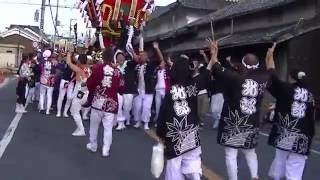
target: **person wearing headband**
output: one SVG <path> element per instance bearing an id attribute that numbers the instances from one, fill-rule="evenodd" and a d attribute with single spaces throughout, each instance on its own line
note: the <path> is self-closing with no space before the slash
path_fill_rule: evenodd
<path id="1" fill-rule="evenodd" d="M 43 53 L 43 58 L 41 61 L 41 69 L 40 84 L 41 82 L 40 89 L 40 101 L 39 99 L 40 112 L 44 112 L 45 110 L 45 114 L 49 115 L 52 103 L 53 92 L 54 88 L 55 78 L 55 65 L 53 61 L 53 58 L 51 57 L 52 53 L 50 50 L 45 50 Z M 46 101 L 46 111 L 44 107 L 45 103 L 45 99 Z"/>
<path id="2" fill-rule="evenodd" d="M 17 101 L 16 102 L 16 113 L 24 113 L 28 112 L 25 110 L 26 100 L 28 99 L 26 99 L 28 92 L 28 82 L 31 78 L 32 74 L 32 70 L 30 66 L 31 62 L 29 58 L 30 57 L 23 57 L 22 64 L 18 72 L 19 75 L 18 84 L 16 88 Z"/>
<path id="3" fill-rule="evenodd" d="M 158 43 L 154 43 L 154 47 L 158 56 L 160 59 L 160 65 L 156 68 L 155 73 L 156 78 L 155 95 L 155 116 L 154 118 L 155 126 L 157 126 L 158 116 L 159 118 L 160 109 L 162 102 L 165 96 L 169 90 L 170 88 L 170 69 L 171 67 L 168 62 L 166 62 L 162 52 L 161 51 Z"/>
<path id="4" fill-rule="evenodd" d="M 138 63 L 135 59 L 129 56 L 125 57 L 125 55 L 122 51 L 122 53 L 118 53 L 117 59 L 117 63 L 120 65 L 120 69 L 123 75 L 124 81 L 123 103 L 122 110 L 123 115 L 126 122 L 125 125 L 121 123 L 119 124 L 118 125 L 117 130 L 121 130 L 130 125 L 131 116 L 131 112 L 133 108 L 133 104 L 135 95 L 138 94 L 137 87 L 138 89 L 138 72 L 136 66 L 137 68 Z M 126 57 L 129 60 L 125 60 Z"/>
<path id="5" fill-rule="evenodd" d="M 122 95 L 118 93 L 118 112 L 116 116 L 115 123 L 117 126 L 116 130 L 121 131 L 119 130 L 123 130 L 126 128 L 125 123 L 126 118 L 125 118 L 123 109 L 124 105 L 124 95 Z M 125 71 L 127 64 L 127 60 L 126 62 L 124 52 L 119 49 L 115 51 L 114 58 L 114 62 L 115 66 L 119 69 L 123 77 L 125 75 Z M 126 83 L 125 81 L 125 85 L 126 87 Z"/>
<path id="6" fill-rule="evenodd" d="M 160 62 L 157 57 L 156 60 L 150 60 L 146 51 L 141 51 L 139 55 L 139 56 L 134 53 L 134 51 L 132 51 L 133 55 L 133 59 L 134 57 L 139 63 L 137 67 L 138 71 L 138 95 L 135 97 L 134 102 L 133 115 L 134 113 L 134 119 L 137 123 L 133 126 L 136 128 L 140 128 L 142 121 L 144 124 L 144 129 L 147 130 L 149 129 L 149 124 L 151 116 L 151 111 L 153 100 L 155 89 L 155 78 L 154 73 L 156 68 L 160 65 Z M 153 47 L 156 48 L 156 46 Z"/>
<path id="7" fill-rule="evenodd" d="M 30 103 L 33 103 L 35 100 L 35 94 L 36 84 L 37 74 L 38 68 L 35 60 L 34 59 L 35 56 L 34 53 L 32 53 L 28 55 L 29 61 L 29 67 L 31 70 L 31 75 L 28 81 L 28 88 L 27 99 L 25 107 Z"/>
<path id="8" fill-rule="evenodd" d="M 209 40 L 209 47 L 211 54 L 211 59 L 207 69 L 212 70 L 212 75 L 217 79 L 224 82 L 221 85 L 223 86 L 222 90 L 225 101 L 218 129 L 217 143 L 225 147 L 225 159 L 229 180 L 238 180 L 238 173 L 237 158 L 239 149 L 244 153 L 251 175 L 251 179 L 258 179 L 258 159 L 255 150 L 258 144 L 259 132 L 260 109 L 264 92 L 268 84 L 270 77 L 269 72 L 259 70 L 259 59 L 253 54 L 249 54 L 245 55 L 242 61 L 241 71 L 237 72 L 223 68 L 218 61 L 218 45 L 216 42 Z"/>
<path id="9" fill-rule="evenodd" d="M 271 85 L 268 89 L 272 96 L 276 98 L 275 116 L 274 117 L 273 126 L 270 132 L 268 144 L 275 147 L 275 156 L 269 171 L 269 176 L 275 180 L 279 180 L 283 178 L 287 179 L 302 180 L 306 160 L 310 154 L 310 149 L 315 132 L 314 105 L 314 99 L 306 82 L 307 74 L 299 69 L 293 69 L 289 74 L 287 83 L 279 79 L 275 71 L 274 52 L 276 45 L 275 45 L 269 49 L 267 57 L 267 67 L 272 73 L 272 81 Z"/>
<path id="10" fill-rule="evenodd" d="M 86 136 L 85 131 L 80 113 L 82 106 L 83 105 L 87 102 L 88 94 L 89 96 L 89 91 L 87 85 L 87 81 L 89 77 L 90 77 L 92 73 L 90 67 L 87 63 L 88 59 L 87 60 L 87 55 L 83 54 L 80 54 L 77 59 L 77 64 L 72 63 L 73 53 L 72 55 L 70 51 L 67 56 L 67 60 L 66 63 L 75 74 L 75 82 L 74 87 L 71 98 L 72 98 L 71 106 L 70 111 L 75 123 L 77 128 L 76 129 L 72 134 L 74 136 Z"/>
<path id="11" fill-rule="evenodd" d="M 72 99 L 72 94 L 74 87 L 74 73 L 70 67 L 66 62 L 65 60 L 64 60 L 60 62 L 62 74 L 59 89 L 59 94 L 57 102 L 57 113 L 56 117 L 61 117 L 61 114 L 63 101 L 66 95 L 66 100 L 63 111 L 63 117 L 69 117 L 68 112 L 71 105 Z"/>
<path id="12" fill-rule="evenodd" d="M 112 142 L 112 131 L 115 118 L 118 111 L 118 94 L 123 95 L 124 83 L 123 77 L 119 69 L 113 66 L 114 55 L 113 51 L 110 47 L 105 49 L 102 56 L 104 63 L 102 64 L 98 64 L 94 67 L 91 75 L 87 82 L 89 93 L 93 95 L 92 97 L 90 94 L 88 99 L 87 104 L 91 104 L 90 128 L 89 133 L 89 142 L 86 146 L 88 150 L 92 152 L 96 152 L 98 147 L 98 141 L 97 137 L 100 124 L 102 123 L 104 130 L 103 136 L 102 157 L 108 157 L 109 155 Z"/>

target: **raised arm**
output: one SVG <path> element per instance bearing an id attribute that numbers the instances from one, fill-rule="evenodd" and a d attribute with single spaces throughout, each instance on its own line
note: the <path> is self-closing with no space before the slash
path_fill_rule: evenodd
<path id="1" fill-rule="evenodd" d="M 275 69 L 274 55 L 274 51 L 276 47 L 277 44 L 275 42 L 272 47 L 268 49 L 266 57 L 266 66 L 267 70 L 274 69 Z"/>
<path id="2" fill-rule="evenodd" d="M 279 78 L 276 73 L 275 69 L 274 54 L 275 49 L 277 44 L 275 42 L 272 47 L 268 49 L 266 57 L 266 67 L 268 71 L 269 71 L 271 76 L 270 81 L 270 86 L 268 86 L 268 90 L 271 95 L 277 99 L 281 98 L 283 91 L 286 91 L 286 83 L 279 79 Z"/>
<path id="3" fill-rule="evenodd" d="M 170 56 L 168 56 L 167 61 L 168 64 L 170 68 L 173 66 L 173 63 Z"/>
<path id="4" fill-rule="evenodd" d="M 217 79 L 221 79 L 226 82 L 229 82 L 227 83 L 223 83 L 226 84 L 224 85 L 229 87 L 231 85 L 232 87 L 233 82 L 238 82 L 240 77 L 239 74 L 232 71 L 230 71 L 222 67 L 218 59 L 218 43 L 209 39 L 210 40 L 206 40 L 209 42 L 209 46 L 211 57 L 210 61 L 207 67 L 208 71 L 212 71 L 213 76 L 217 78 Z"/>
<path id="5" fill-rule="evenodd" d="M 139 62 L 139 54 L 138 56 L 132 47 L 127 47 L 127 51 L 134 61 L 137 63 Z"/>
<path id="6" fill-rule="evenodd" d="M 209 63 L 209 60 L 204 50 L 200 50 L 199 52 L 201 56 L 202 55 L 206 63 Z"/>
<path id="7" fill-rule="evenodd" d="M 211 56 L 211 58 L 208 64 L 207 69 L 211 71 L 213 66 L 214 65 L 219 62 L 218 59 L 218 43 L 215 41 L 213 41 L 209 39 L 207 40 L 209 44 L 209 48 Z"/>
<path id="8" fill-rule="evenodd" d="M 71 60 L 72 56 L 71 52 L 68 52 L 67 57 L 67 58 L 66 62 L 71 69 L 76 73 L 78 73 L 80 70 L 80 68 L 74 64 L 73 64 Z"/>
<path id="9" fill-rule="evenodd" d="M 153 46 L 156 51 L 160 61 L 162 62 L 166 61 L 164 59 L 164 57 L 159 47 L 159 43 L 157 42 L 153 42 Z"/>

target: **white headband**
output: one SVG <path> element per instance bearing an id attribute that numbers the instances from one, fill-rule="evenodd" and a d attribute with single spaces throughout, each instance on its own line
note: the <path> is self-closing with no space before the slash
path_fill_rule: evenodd
<path id="1" fill-rule="evenodd" d="M 302 80 L 306 75 L 306 73 L 304 72 L 299 72 L 298 75 L 297 75 L 299 80 Z"/>
<path id="2" fill-rule="evenodd" d="M 114 57 L 114 62 L 116 65 L 117 61 L 117 56 L 120 54 L 124 54 L 124 52 L 119 49 L 115 52 Z"/>
<path id="3" fill-rule="evenodd" d="M 242 62 L 243 66 L 247 68 L 248 69 L 253 69 L 251 70 L 258 69 L 260 64 L 259 65 L 259 61 L 256 65 L 249 65 L 245 63 L 245 57 L 243 57 Z"/>
<path id="4" fill-rule="evenodd" d="M 187 55 L 183 54 L 182 55 L 181 53 L 180 58 L 183 58 L 189 60 L 189 57 Z"/>

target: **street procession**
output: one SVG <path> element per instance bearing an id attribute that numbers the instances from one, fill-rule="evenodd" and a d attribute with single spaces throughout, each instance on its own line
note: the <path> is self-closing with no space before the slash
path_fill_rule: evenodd
<path id="1" fill-rule="evenodd" d="M 320 113 L 319 56 L 317 51 L 320 44 L 320 0 L 97 0 L 20 0 L 10 1 L 0 0 L 0 134 L 0 180 L 150 180 L 154 179 L 181 180 L 320 180 Z"/>

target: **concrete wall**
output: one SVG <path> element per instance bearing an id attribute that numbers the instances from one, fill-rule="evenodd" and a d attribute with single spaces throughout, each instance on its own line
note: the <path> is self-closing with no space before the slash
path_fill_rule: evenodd
<path id="1" fill-rule="evenodd" d="M 319 55 L 320 39 L 320 30 L 317 30 L 295 38 L 290 41 L 289 40 L 288 49 L 288 68 L 290 69 L 299 67 L 300 68 L 304 71 L 306 72 L 311 89 L 312 89 L 317 96 L 320 96 L 320 82 L 319 84 L 320 73 L 319 69 L 320 65 Z"/>
<path id="2" fill-rule="evenodd" d="M 0 67 L 4 68 L 5 67 L 18 67 L 22 58 L 22 54 L 24 47 L 22 46 L 20 46 L 20 50 L 18 52 L 18 48 L 16 45 L 0 44 Z"/>
<path id="3" fill-rule="evenodd" d="M 285 24 L 292 23 L 299 21 L 300 18 L 309 19 L 310 19 L 316 16 L 316 6 L 310 1 L 304 1 L 296 4 L 292 4 L 287 6 L 288 7 L 282 7 L 257 13 L 253 15 L 248 15 L 237 18 L 234 18 L 234 32 L 242 31 L 251 29 L 262 28 L 266 28 L 272 26 L 277 26 Z"/>

